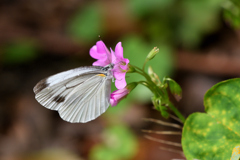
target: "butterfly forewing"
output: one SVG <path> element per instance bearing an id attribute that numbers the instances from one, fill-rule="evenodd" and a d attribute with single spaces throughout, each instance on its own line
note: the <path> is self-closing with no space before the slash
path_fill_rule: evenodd
<path id="1" fill-rule="evenodd" d="M 67 71 L 63 72 L 57 74 L 44 79 L 37 84 L 34 88 L 35 97 L 38 102 L 42 105 L 49 109 L 55 110 L 59 111 L 61 117 L 65 120 L 71 122 L 86 122 L 94 119 L 104 112 L 105 112 L 109 105 L 109 101 L 111 92 L 111 79 L 107 76 L 109 71 L 103 70 L 103 67 L 92 66 L 90 67 L 82 67 Z"/>
<path id="2" fill-rule="evenodd" d="M 61 84 L 63 82 L 67 82 L 64 80 L 66 80 L 77 77 L 85 73 L 91 72 L 102 71 L 100 70 L 104 67 L 94 66 L 90 66 L 92 67 L 81 67 L 66 71 L 59 73 L 44 79 L 37 83 L 33 90 L 35 94 L 37 94 L 44 89 L 48 87 Z"/>

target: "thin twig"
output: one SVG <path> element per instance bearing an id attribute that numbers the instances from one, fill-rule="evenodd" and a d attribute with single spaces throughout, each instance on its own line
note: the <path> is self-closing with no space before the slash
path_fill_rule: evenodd
<path id="1" fill-rule="evenodd" d="M 146 130 L 142 130 L 142 132 L 148 133 L 152 133 L 166 135 L 180 135 L 183 133 L 181 132 L 167 131 L 160 131 Z"/>
<path id="2" fill-rule="evenodd" d="M 150 140 L 165 144 L 178 147 L 182 147 L 181 143 L 177 143 L 169 141 L 167 141 L 159 139 L 146 135 L 144 137 Z"/>
<path id="3" fill-rule="evenodd" d="M 169 117 L 181 123 L 183 123 L 180 119 L 175 116 L 171 114 L 168 114 L 171 116 Z"/>
<path id="4" fill-rule="evenodd" d="M 162 150 L 163 150 L 175 153 L 179 154 L 184 157 L 185 157 L 182 151 L 177 150 L 163 147 L 158 147 Z"/>
<path id="5" fill-rule="evenodd" d="M 182 129 L 182 126 L 181 126 L 177 124 L 166 122 L 163 121 L 150 118 L 144 118 L 143 120 L 156 123 L 164 126 L 167 126 L 175 128 Z"/>

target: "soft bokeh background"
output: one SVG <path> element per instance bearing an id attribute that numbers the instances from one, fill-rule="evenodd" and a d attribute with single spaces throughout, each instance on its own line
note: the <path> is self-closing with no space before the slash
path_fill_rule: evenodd
<path id="1" fill-rule="evenodd" d="M 91 65 L 94 60 L 89 55 L 89 50 L 99 39 L 103 40 L 108 47 L 114 48 L 118 41 L 122 42 L 125 57 L 130 59 L 130 63 L 141 67 L 148 52 L 155 46 L 159 47 L 159 53 L 149 64 L 160 77 L 169 76 L 175 79 L 183 88 L 183 99 L 176 105 L 182 112 L 186 116 L 196 111 L 204 112 L 203 101 L 204 93 L 213 85 L 222 80 L 240 76 L 240 33 L 238 29 L 240 22 L 239 2 L 235 0 L 203 0 L 199 1 L 185 0 L 104 0 L 100 1 L 68 0 L 1 0 L 0 5 L 0 159 L 7 160 L 88 160 L 148 160 L 184 158 L 181 154 L 175 152 L 181 151 L 181 147 L 175 147 L 145 138 L 145 134 L 158 139 L 180 143 L 180 135 L 169 135 L 147 134 L 140 131 L 144 129 L 158 131 L 170 130 L 174 132 L 174 129 L 143 120 L 143 118 L 149 118 L 162 119 L 159 113 L 153 109 L 150 98 L 152 94 L 143 87 L 139 86 L 124 100 L 117 107 L 110 107 L 107 112 L 95 120 L 85 124 L 73 124 L 63 121 L 56 112 L 44 108 L 34 99 L 33 88 L 38 81 L 46 77 L 62 71 L 82 66 Z M 137 74 L 129 74 L 126 81 L 130 82 L 142 79 Z M 181 124 L 171 118 L 169 122 Z"/>

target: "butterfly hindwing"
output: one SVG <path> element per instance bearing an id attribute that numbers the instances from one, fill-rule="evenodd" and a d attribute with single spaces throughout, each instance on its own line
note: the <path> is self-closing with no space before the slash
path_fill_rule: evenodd
<path id="1" fill-rule="evenodd" d="M 63 119 L 69 122 L 87 122 L 96 118 L 106 111 L 109 106 L 109 102 L 111 91 L 111 79 L 107 79 L 107 77 L 104 77 L 96 75 L 95 76 L 89 79 L 82 85 L 77 86 L 67 97 L 67 100 L 63 103 L 61 108 L 59 109 L 59 113 L 62 118 Z"/>

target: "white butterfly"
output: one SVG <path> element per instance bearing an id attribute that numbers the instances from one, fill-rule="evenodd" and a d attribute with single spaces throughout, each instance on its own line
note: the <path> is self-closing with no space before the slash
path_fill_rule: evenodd
<path id="1" fill-rule="evenodd" d="M 113 78 L 112 70 L 114 65 L 110 64 L 104 67 L 97 66 L 81 67 L 63 72 L 57 74 L 44 79 L 37 83 L 33 90 L 35 94 L 36 99 L 40 104 L 49 109 L 58 111 L 62 119 L 69 122 L 74 123 L 82 122 L 83 123 L 90 121 L 96 118 L 106 111 L 110 104 L 111 85 L 111 81 Z"/>

